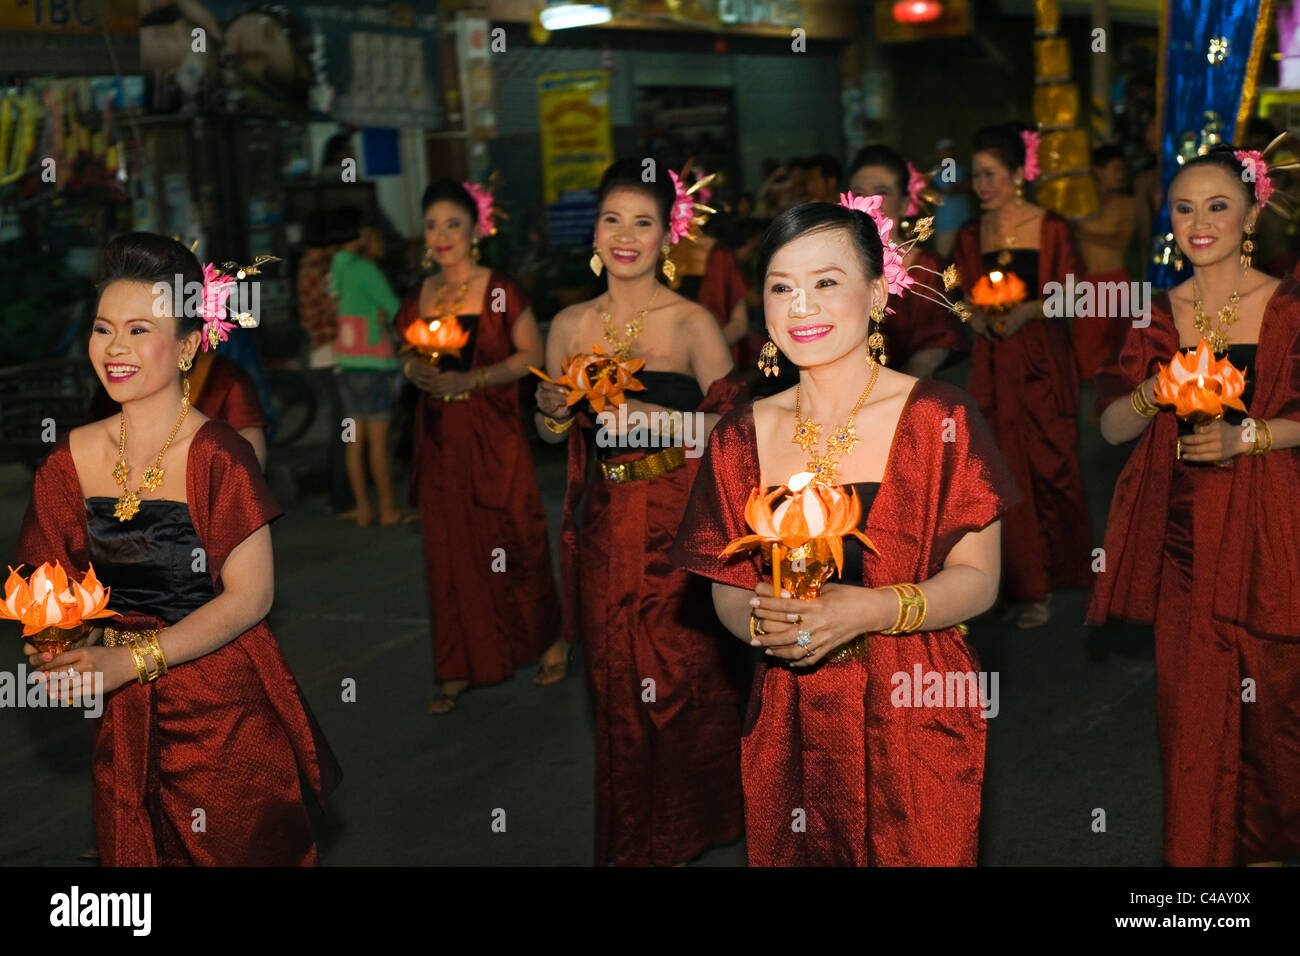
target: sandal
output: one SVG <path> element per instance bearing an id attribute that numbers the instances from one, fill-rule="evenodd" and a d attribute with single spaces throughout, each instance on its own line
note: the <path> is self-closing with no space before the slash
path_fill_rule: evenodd
<path id="1" fill-rule="evenodd" d="M 558 663 L 550 664 L 541 663 L 532 683 L 538 686 L 550 686 L 564 680 L 567 675 L 568 665 L 573 656 L 573 645 L 568 645 Z M 545 652 L 542 661 L 546 657 Z"/>
<path id="2" fill-rule="evenodd" d="M 1030 603 L 1021 610 L 1016 621 L 1017 627 L 1021 629 L 1031 629 L 1040 627 L 1046 624 L 1050 620 L 1051 594 L 1039 602 Z"/>

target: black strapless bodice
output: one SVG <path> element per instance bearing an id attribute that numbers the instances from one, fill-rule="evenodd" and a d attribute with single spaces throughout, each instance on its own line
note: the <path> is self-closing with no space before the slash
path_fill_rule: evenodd
<path id="1" fill-rule="evenodd" d="M 829 581 L 863 587 L 863 559 L 864 545 L 855 537 L 850 535 L 843 538 L 844 563 L 841 576 L 837 577 L 833 575 Z M 880 482 L 856 482 L 842 487 L 854 489 L 860 502 L 861 516 L 858 530 L 866 533 L 867 524 L 871 508 L 880 488 Z M 768 486 L 767 491 L 772 493 L 778 486 Z"/>
<path id="2" fill-rule="evenodd" d="M 1014 274 L 1024 282 L 1027 292 L 1027 300 L 1031 301 L 1040 297 L 1041 293 L 1038 286 L 1039 266 L 1039 249 L 1013 249 L 1011 250 L 996 250 L 982 254 L 982 263 L 986 274 L 995 270 Z M 1005 263 L 998 260 L 1009 251 L 1011 260 Z"/>
<path id="3" fill-rule="evenodd" d="M 685 413 L 694 412 L 703 401 L 704 396 L 695 377 L 683 373 L 663 371 L 642 371 L 635 374 L 635 378 L 645 386 L 644 390 L 625 392 L 626 397 Z M 649 453 L 660 450 L 661 446 L 640 436 L 640 431 L 648 429 L 650 425 L 642 426 L 630 419 L 627 440 L 616 445 L 602 446 L 597 439 L 600 427 L 598 422 L 595 428 L 588 431 L 588 443 L 602 460 L 626 454 L 632 449 L 645 448 Z M 617 410 L 607 406 L 607 410 L 617 414 Z"/>
<path id="4" fill-rule="evenodd" d="M 1241 400 L 1248 410 L 1252 401 L 1255 381 L 1254 372 L 1257 359 L 1257 344 L 1237 344 L 1229 343 L 1226 354 L 1219 353 L 1216 358 L 1226 357 L 1243 375 L 1245 384 Z M 1225 410 L 1223 420 L 1232 426 L 1240 426 L 1248 414 L 1230 408 Z M 1178 425 L 1178 435 L 1183 436 L 1192 434 L 1194 425 L 1179 418 Z M 1188 347 L 1180 350 L 1185 354 L 1194 353 L 1195 349 Z"/>
<path id="5" fill-rule="evenodd" d="M 113 516 L 116 499 L 102 495 L 86 499 L 89 551 L 99 581 L 111 590 L 108 608 L 119 613 L 137 612 L 160 618 L 171 626 L 216 596 L 205 560 L 200 571 L 194 571 L 195 549 L 202 548 L 185 502 L 165 500 L 144 500 L 134 518 L 123 523 Z"/>
<path id="6" fill-rule="evenodd" d="M 680 295 L 692 301 L 698 302 L 702 285 L 703 275 L 686 275 L 681 277 L 678 287 L 675 291 Z"/>
<path id="7" fill-rule="evenodd" d="M 477 327 L 480 316 L 476 314 L 464 314 L 457 316 L 458 321 L 461 326 L 469 335 L 468 343 L 461 349 L 460 358 L 448 356 L 442 358 L 437 365 L 440 370 L 465 372 L 471 369 L 477 335 Z"/>

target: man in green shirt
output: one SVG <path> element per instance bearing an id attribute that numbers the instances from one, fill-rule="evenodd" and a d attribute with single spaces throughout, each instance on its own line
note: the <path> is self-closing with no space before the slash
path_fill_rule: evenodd
<path id="1" fill-rule="evenodd" d="M 382 234 L 371 225 L 362 225 L 360 211 L 355 207 L 346 207 L 337 212 L 337 234 L 344 240 L 330 267 L 330 280 L 337 305 L 338 323 L 335 345 L 335 367 L 344 415 L 354 423 L 346 449 L 347 473 L 358 507 L 344 514 L 364 526 L 375 520 L 366 484 L 366 459 L 377 491 L 380 524 L 393 524 L 415 518 L 401 513 L 394 501 L 388 445 L 388 426 L 395 400 L 397 361 L 393 343 L 392 324 L 401 303 L 375 262 L 385 254 Z"/>

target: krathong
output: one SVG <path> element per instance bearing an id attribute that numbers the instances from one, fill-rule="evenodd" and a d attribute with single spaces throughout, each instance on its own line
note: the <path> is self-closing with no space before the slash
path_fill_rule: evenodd
<path id="1" fill-rule="evenodd" d="M 431 364 L 436 364 L 444 355 L 458 358 L 463 348 L 469 343 L 469 333 L 464 330 L 455 316 L 450 316 L 410 322 L 404 333 L 406 344 L 402 350 L 413 349 L 421 355 Z"/>
<path id="2" fill-rule="evenodd" d="M 979 278 L 972 289 L 970 299 L 972 304 L 993 315 L 1001 314 L 1009 311 L 1027 300 L 1027 290 L 1023 281 L 1013 273 L 995 270 Z"/>
<path id="3" fill-rule="evenodd" d="M 22 635 L 40 650 L 59 654 L 85 633 L 87 620 L 114 616 L 116 612 L 107 609 L 111 589 L 103 587 L 97 579 L 92 564 L 80 582 L 70 579 L 60 564 L 46 562 L 34 570 L 27 580 L 12 566 L 5 587 L 4 601 L 0 604 L 0 617 L 23 623 Z"/>
<path id="4" fill-rule="evenodd" d="M 589 353 L 569 357 L 564 363 L 565 372 L 560 378 L 553 379 L 540 369 L 529 366 L 531 372 L 546 381 L 566 388 L 566 405 L 571 406 L 584 399 L 588 400 L 594 412 L 598 414 L 603 411 L 607 403 L 614 407 L 621 406 L 626 400 L 625 391 L 642 390 L 646 387 L 633 376 L 646 364 L 644 359 L 619 360 L 607 354 L 596 344 Z"/>
<path id="5" fill-rule="evenodd" d="M 774 596 L 780 596 L 783 578 L 790 594 L 797 599 L 815 598 L 833 570 L 838 574 L 843 569 L 843 537 L 856 536 L 866 548 L 876 552 L 874 545 L 858 528 L 861 517 L 861 507 L 855 490 L 816 481 L 811 471 L 792 475 L 786 484 L 768 493 L 761 473 L 759 487 L 753 490 L 745 507 L 746 522 L 754 533 L 732 540 L 719 555 L 724 556 L 748 549 L 759 548 L 765 558 L 771 557 Z"/>
<path id="6" fill-rule="evenodd" d="M 1156 403 L 1173 407 L 1177 417 L 1199 423 L 1222 417 L 1227 407 L 1246 412 L 1240 397 L 1244 393 L 1245 383 L 1243 372 L 1235 368 L 1227 358 L 1216 360 L 1208 342 L 1202 339 L 1193 353 L 1177 352 L 1168 364 L 1159 368 L 1154 392 Z"/>

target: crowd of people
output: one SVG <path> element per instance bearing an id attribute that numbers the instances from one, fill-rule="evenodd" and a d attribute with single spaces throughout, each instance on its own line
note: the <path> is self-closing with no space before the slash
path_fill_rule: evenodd
<path id="1" fill-rule="evenodd" d="M 334 232 L 300 274 L 300 289 L 333 302 L 344 409 L 366 425 L 347 462 L 360 524 L 371 520 L 360 450 L 368 446 L 381 523 L 401 522 L 383 457 L 396 369 L 418 390 L 411 490 L 423 536 L 438 691 L 429 712 L 448 713 L 468 688 L 499 681 L 536 659 L 540 685 L 565 677 L 572 647 L 581 643 L 595 717 L 596 863 L 678 865 L 745 833 L 751 864 L 974 865 L 987 727 L 978 699 L 914 709 L 892 700 L 893 674 L 979 672 L 966 623 L 1003 604 L 1023 629 L 1052 621 L 1054 590 L 1091 587 L 1090 621 L 1140 621 L 1155 627 L 1167 863 L 1272 863 L 1300 855 L 1300 515 L 1291 505 L 1300 491 L 1300 284 L 1251 263 L 1270 181 L 1259 156 L 1220 145 L 1181 166 L 1167 194 L 1175 243 L 1192 276 L 1154 299 L 1148 326 L 1129 313 L 1065 319 L 1045 305 L 1051 284 L 1127 278 L 1145 197 L 1126 194 L 1126 154 L 1104 145 L 1093 156 L 1101 211 L 1074 224 L 1032 202 L 1036 147 L 1027 130 L 1010 123 L 978 131 L 967 148 L 937 144 L 959 174 L 930 181 L 885 143 L 863 148 L 847 167 L 825 154 L 772 167 L 755 195 L 732 195 L 704 238 L 692 239 L 694 199 L 666 175 L 645 179 L 641 157 L 616 160 L 600 182 L 590 267 L 605 289 L 539 324 L 517 280 L 477 262 L 488 209 L 465 184 L 438 179 L 422 197 L 428 277 L 401 299 L 386 284 L 357 222 Z M 149 319 L 148 282 L 200 265 L 179 243 L 137 233 L 113 240 L 89 354 L 119 412 L 66 435 L 38 474 L 18 559 L 96 568 L 123 617 L 57 657 L 26 648 L 36 668 L 105 672 L 113 689 L 95 741 L 96 827 L 104 862 L 314 863 L 315 850 L 291 782 L 300 766 L 319 797 L 329 793 L 338 769 L 265 625 L 272 576 L 268 523 L 277 513 L 252 450 L 229 425 L 189 407 L 187 372 L 208 327 L 188 314 Z M 799 489 L 821 501 L 855 501 L 836 579 L 811 597 L 780 590 L 758 553 L 731 547 L 755 528 L 757 504 Z M 1246 374 L 1242 414 L 1189 424 L 1159 397 L 1156 369 L 1205 340 Z M 1137 443 L 1115 490 L 1098 574 L 1079 457 L 1081 381 L 1094 378 L 1102 436 Z M 641 382 L 624 404 L 669 427 L 651 443 L 616 435 L 577 386 L 569 360 L 595 344 Z M 564 444 L 568 463 L 557 588 L 531 445 Z M 459 355 L 436 366 L 397 348 L 408 327 L 454 319 L 470 337 Z M 163 446 L 168 473 L 137 491 L 141 520 L 125 536 L 107 507 Z M 182 575 L 158 524 L 209 549 L 208 579 Z M 1019 277 L 1026 294 L 1003 309 L 983 303 L 976 286 L 994 275 Z M 189 832 L 188 806 L 239 817 L 222 841 Z M 252 736 L 241 750 L 261 769 L 229 767 L 227 727 Z M 702 458 L 685 454 L 682 423 L 689 415 L 710 438 Z M 533 366 L 546 374 L 529 409 L 518 386 Z M 964 390 L 933 376 L 969 360 Z M 124 536 L 141 559 L 130 575 L 121 570 Z M 930 185 L 943 196 L 936 211 L 923 206 Z"/>

